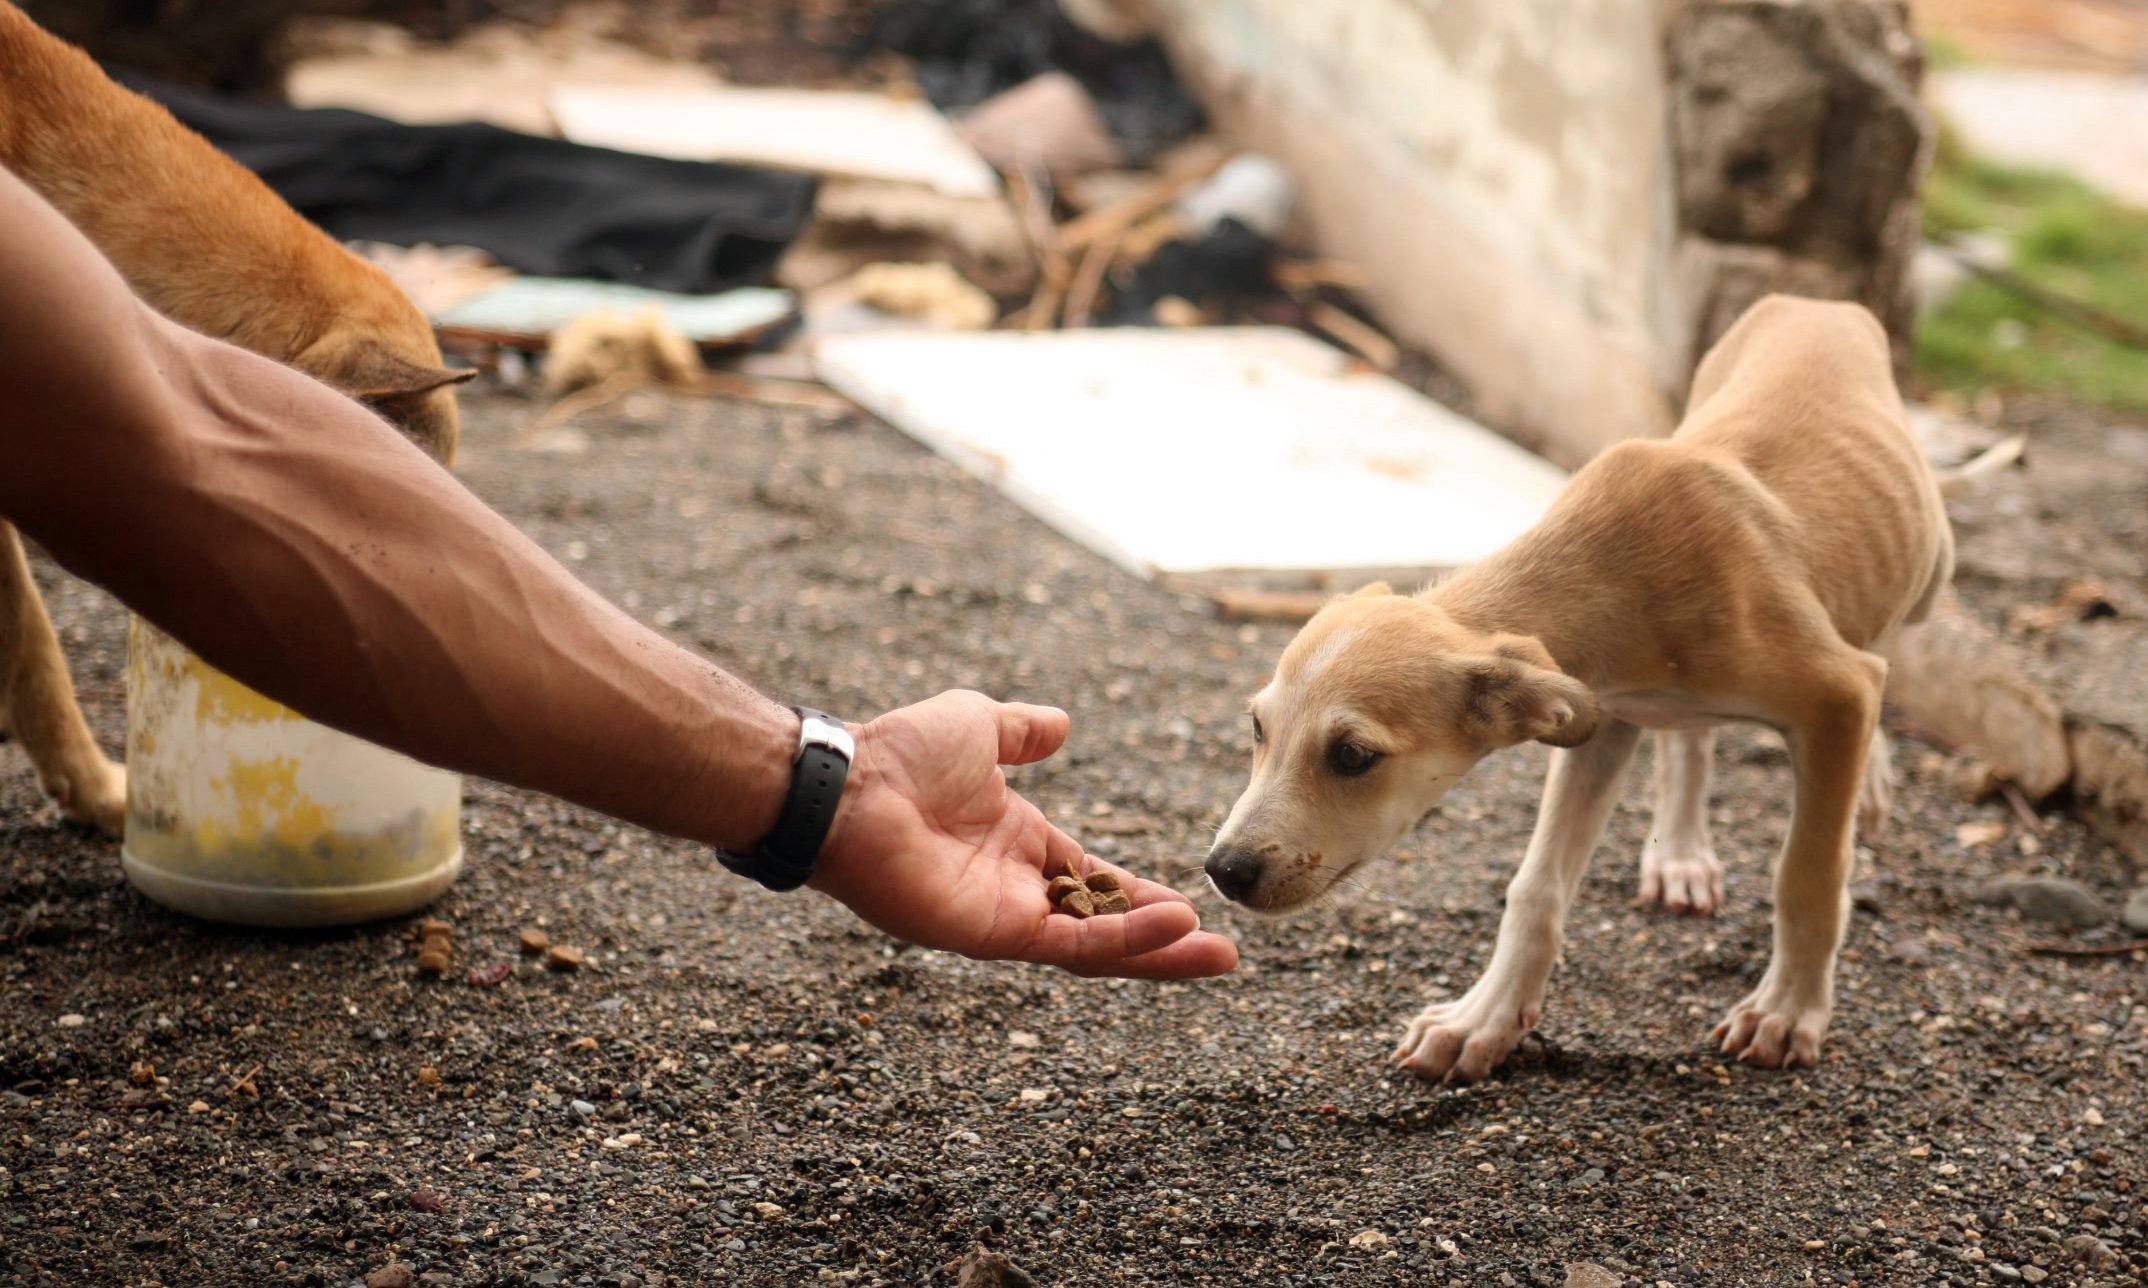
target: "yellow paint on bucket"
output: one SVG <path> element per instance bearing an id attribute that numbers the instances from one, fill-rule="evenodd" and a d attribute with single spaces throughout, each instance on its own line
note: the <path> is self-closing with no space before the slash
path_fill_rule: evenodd
<path id="1" fill-rule="evenodd" d="M 128 810 L 123 855 L 127 875 L 148 897 L 178 910 L 219 921 L 286 926 L 345 924 L 404 914 L 430 903 L 452 883 L 461 866 L 459 777 L 321 726 L 224 676 L 149 623 L 136 618 L 130 626 L 128 678 Z"/>

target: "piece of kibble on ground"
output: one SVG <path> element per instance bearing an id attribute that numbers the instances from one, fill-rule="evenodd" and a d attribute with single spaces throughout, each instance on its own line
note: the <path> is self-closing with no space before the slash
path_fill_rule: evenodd
<path id="1" fill-rule="evenodd" d="M 1048 885 L 1048 896 L 1057 912 L 1078 918 L 1105 915 L 1124 915 L 1132 910 L 1131 902 L 1123 890 L 1119 879 L 1111 873 L 1099 871 L 1086 876 L 1064 875 L 1054 878 Z"/>
<path id="2" fill-rule="evenodd" d="M 521 930 L 519 939 L 521 951 L 527 955 L 534 956 L 544 954 L 550 945 L 549 937 L 546 931 L 537 927 Z"/>
<path id="3" fill-rule="evenodd" d="M 438 976 L 446 973 L 451 963 L 450 957 L 447 952 L 428 947 L 417 955 L 417 968 L 421 973 L 430 976 Z"/>
<path id="4" fill-rule="evenodd" d="M 453 924 L 443 919 L 435 918 L 428 918 L 420 922 L 418 931 L 421 938 L 431 938 L 437 936 L 453 936 Z"/>
<path id="5" fill-rule="evenodd" d="M 578 970 L 583 966 L 585 959 L 580 950 L 567 945 L 550 945 L 546 953 L 545 966 L 552 971 L 569 972 Z"/>

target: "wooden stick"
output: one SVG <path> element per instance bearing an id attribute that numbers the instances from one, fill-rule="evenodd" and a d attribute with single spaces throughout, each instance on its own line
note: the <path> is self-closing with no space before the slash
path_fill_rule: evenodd
<path id="1" fill-rule="evenodd" d="M 1093 242 L 1118 234 L 1176 200 L 1185 190 L 1213 175 L 1230 155 L 1221 149 L 1189 155 L 1158 175 L 1152 183 L 1112 203 L 1083 213 L 1059 227 L 1054 247 L 1062 253 L 1071 253 Z"/>
<path id="2" fill-rule="evenodd" d="M 731 371 L 712 370 L 701 372 L 692 388 L 701 393 L 739 398 L 769 404 L 835 412 L 856 410 L 857 405 L 839 392 L 818 384 L 756 376 Z"/>
<path id="3" fill-rule="evenodd" d="M 639 372 L 619 372 L 596 384 L 562 396 L 546 409 L 528 429 L 515 437 L 518 442 L 533 440 L 546 431 L 585 413 L 652 384 L 650 378 Z"/>
<path id="4" fill-rule="evenodd" d="M 1376 329 L 1341 309 L 1324 301 L 1317 301 L 1308 308 L 1308 318 L 1322 330 L 1328 333 L 1380 371 L 1392 371 L 1399 359 L 1399 348 Z"/>
<path id="5" fill-rule="evenodd" d="M 2018 786 L 2006 779 L 1998 779 L 2000 791 L 2026 830 L 2033 833 L 2043 831 L 2043 821 L 2035 812 Z"/>
<path id="6" fill-rule="evenodd" d="M 1123 236 L 1112 236 L 1093 242 L 1087 247 L 1073 276 L 1066 303 L 1064 325 L 1068 328 L 1087 327 L 1108 269 L 1117 256 L 1123 241 Z"/>
<path id="7" fill-rule="evenodd" d="M 2148 938 L 2114 944 L 2081 946 L 2064 944 L 2034 944 L 2026 946 L 2024 951 L 2036 955 L 2089 958 L 2126 955 L 2138 951 L 2148 950 Z"/>
<path id="8" fill-rule="evenodd" d="M 1221 589 L 1210 592 L 1209 597 L 1219 618 L 1225 621 L 1297 624 L 1309 619 L 1332 599 L 1333 595 L 1311 592 L 1279 592 Z"/>
<path id="9" fill-rule="evenodd" d="M 1989 264 L 1954 246 L 1938 243 L 1938 249 L 1966 270 L 2011 292 L 2077 326 L 2136 349 L 2148 350 L 2148 329 L 2080 300 L 2050 289 L 2007 267 Z"/>
<path id="10" fill-rule="evenodd" d="M 1352 263 L 1336 259 L 1312 259 L 1308 260 L 1281 260 L 1274 265 L 1273 274 L 1278 284 L 1289 290 L 1307 290 L 1329 287 L 1352 291 L 1362 290 L 1366 284 L 1365 274 Z"/>
<path id="11" fill-rule="evenodd" d="M 1023 229 L 1037 265 L 1037 285 L 1029 303 L 1017 311 L 1022 317 L 1021 329 L 1035 332 L 1051 329 L 1057 325 L 1060 307 L 1071 272 L 1065 255 L 1055 245 L 1055 235 L 1051 212 L 1051 183 L 1049 176 L 1036 167 L 1024 165 L 1018 176 L 1020 184 L 1009 183 L 1021 196 L 1019 212 Z"/>

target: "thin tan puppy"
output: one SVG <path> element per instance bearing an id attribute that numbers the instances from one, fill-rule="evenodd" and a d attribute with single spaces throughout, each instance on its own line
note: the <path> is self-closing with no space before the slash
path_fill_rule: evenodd
<path id="1" fill-rule="evenodd" d="M 1924 619 L 1952 576 L 1953 546 L 1939 487 L 1913 440 L 1895 387 L 1883 328 L 1860 306 L 1771 296 L 1752 307 L 1700 364 L 1686 421 L 1671 439 L 1622 442 L 1578 472 L 1541 523 L 1497 555 L 1411 598 L 1375 584 L 1330 605 L 1304 627 L 1253 704 L 1253 778 L 1221 829 L 1206 869 L 1223 895 L 1258 911 L 1303 905 L 1401 837 L 1486 753 L 1534 739 L 1556 747 L 1535 834 L 1512 884 L 1490 965 L 1462 999 L 1430 1006 L 1410 1024 L 1393 1058 L 1420 1075 L 1466 1081 L 1486 1077 L 1538 1020 L 1566 915 L 1644 727 L 1659 731 L 1656 823 L 1642 858 L 1642 897 L 1682 910 L 1711 912 L 1722 890 L 1705 823 L 1712 726 L 1733 720 L 1766 724 L 1786 736 L 1796 777 L 1790 831 L 1776 870 L 1774 956 L 1763 978 L 1715 1030 L 1723 1051 L 1760 1066 L 1814 1065 L 1832 1012 L 1834 962 L 1845 921 L 1854 822 L 1876 829 L 1888 808 L 1887 748 L 1877 725 L 1888 665 L 1872 650 L 1902 624 Z"/>
<path id="2" fill-rule="evenodd" d="M 288 207 L 261 181 L 150 101 L 110 81 L 87 55 L 45 32 L 14 6 L 0 0 L 0 161 L 82 230 L 146 302 L 180 324 L 293 366 L 370 405 L 443 463 L 452 459 L 459 425 L 451 386 L 476 374 L 445 369 L 428 320 L 380 269 L 352 254 Z M 100 751 L 79 710 L 65 664 L 14 528 L 0 519 L 0 731 L 19 738 L 44 788 L 67 816 L 118 834 L 125 809 L 125 774 Z"/>

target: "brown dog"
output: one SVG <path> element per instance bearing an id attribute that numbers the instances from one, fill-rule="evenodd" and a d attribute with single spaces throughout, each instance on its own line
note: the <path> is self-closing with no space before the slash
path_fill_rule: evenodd
<path id="1" fill-rule="evenodd" d="M 1686 421 L 1671 439 L 1623 442 L 1581 470 L 1538 525 L 1498 554 L 1413 598 L 1376 585 L 1326 607 L 1298 634 L 1253 705 L 1253 779 L 1222 827 L 1206 868 L 1223 895 L 1258 910 L 1283 910 L 1309 901 L 1406 833 L 1473 764 L 1493 750 L 1533 740 L 1557 747 L 1534 836 L 1512 884 L 1490 965 L 1463 998 L 1429 1007 L 1409 1027 L 1394 1058 L 1423 1076 L 1483 1078 L 1537 1021 L 1568 910 L 1644 727 L 1659 730 L 1656 823 L 1642 858 L 1642 898 L 1705 913 L 1720 899 L 1720 874 L 1705 827 L 1712 726 L 1733 720 L 1763 723 L 1785 734 L 1796 777 L 1791 825 L 1775 878 L 1774 957 L 1759 985 L 1715 1030 L 1725 1051 L 1762 1066 L 1814 1063 L 1832 1010 L 1835 953 L 1843 931 L 1854 822 L 1875 828 L 1887 809 L 1887 750 L 1877 725 L 1888 664 L 1873 650 L 1902 624 L 1922 620 L 1952 577 L 1952 539 L 1939 488 L 1909 431 L 1880 324 L 1859 306 L 1770 296 L 1752 307 L 1700 364 Z"/>
<path id="2" fill-rule="evenodd" d="M 148 304 L 183 325 L 293 366 L 370 405 L 443 463 L 452 459 L 459 427 L 451 386 L 476 374 L 445 369 L 428 321 L 381 270 L 353 255 L 289 208 L 263 183 L 150 101 L 113 83 L 86 55 L 38 28 L 20 10 L 0 0 L 0 160 L 87 235 Z M 79 712 L 65 665 L 14 528 L 0 521 L 0 729 L 20 739 L 44 787 L 66 814 L 117 835 L 125 818 L 124 772 L 99 751 Z"/>

